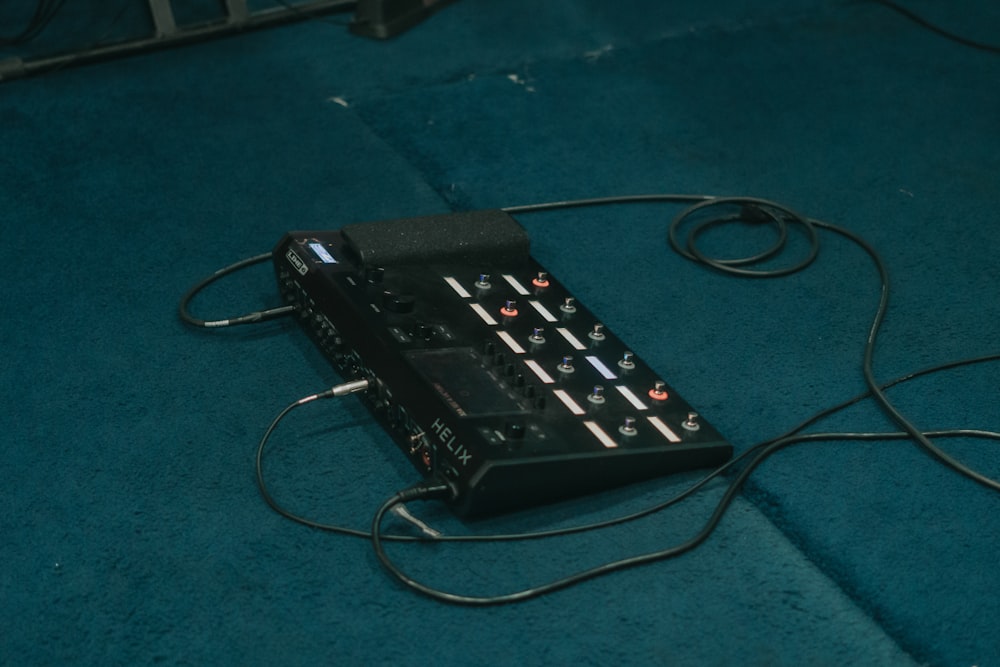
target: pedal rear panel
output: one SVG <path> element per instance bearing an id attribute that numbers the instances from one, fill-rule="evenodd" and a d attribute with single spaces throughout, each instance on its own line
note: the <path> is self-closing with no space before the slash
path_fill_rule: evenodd
<path id="1" fill-rule="evenodd" d="M 364 265 L 339 231 L 289 232 L 274 251 L 277 281 L 284 301 L 295 305 L 303 328 L 344 379 L 369 378 L 373 386 L 360 398 L 421 475 L 441 474 L 452 480 L 459 491 L 452 508 L 461 516 L 487 514 L 535 505 L 669 473 L 721 464 L 731 456 L 731 446 L 665 382 L 563 285 L 527 254 L 506 253 L 498 263 L 486 255 L 447 262 L 395 263 L 389 266 Z"/>

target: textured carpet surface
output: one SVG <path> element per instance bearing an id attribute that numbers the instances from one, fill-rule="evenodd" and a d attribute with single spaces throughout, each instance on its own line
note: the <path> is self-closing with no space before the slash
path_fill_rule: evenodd
<path id="1" fill-rule="evenodd" d="M 998 665 L 1000 495 L 949 470 L 908 441 L 822 442 L 786 449 L 760 467 L 710 540 L 687 556 L 601 578 L 524 604 L 479 610 L 448 606 L 417 596 L 386 577 L 365 541 L 311 531 L 272 514 L 257 494 L 252 469 L 255 442 L 278 409 L 339 379 L 290 321 L 212 332 L 190 330 L 175 317 L 178 298 L 192 283 L 227 263 L 269 250 L 285 231 L 440 212 L 645 191 L 764 196 L 863 236 L 882 254 L 891 278 L 891 302 L 873 364 L 884 381 L 937 363 L 998 352 L 1000 205 L 1000 56 L 950 42 L 878 4 L 784 0 L 764 8 L 742 3 L 460 1 L 394 41 L 373 42 L 350 35 L 338 16 L 0 85 L 0 261 L 7 271 L 0 313 L 5 497 L 0 519 L 1 664 L 827 664 Z M 743 280 L 714 273 L 674 255 L 666 243 L 666 227 L 679 206 L 643 204 L 519 215 L 531 235 L 533 253 L 742 450 L 863 389 L 861 352 L 879 297 L 878 275 L 868 255 L 841 236 L 822 230 L 820 256 L 807 270 L 776 280 Z M 307 406 L 281 427 L 267 462 L 275 494 L 301 514 L 363 528 L 382 499 L 414 480 L 414 473 L 358 403 L 348 400 Z M 599 533 L 520 544 L 391 546 L 392 555 L 418 578 L 456 593 L 501 594 L 611 560 L 680 543 L 698 529 L 722 491 L 721 484 L 658 516 Z M 890 399 L 921 428 L 997 428 L 998 373 L 995 362 L 924 377 L 890 390 Z M 485 521 L 462 523 L 431 503 L 411 508 L 445 533 L 523 531 L 607 518 L 665 499 L 698 478 L 693 473 Z M 221 316 L 277 303 L 269 269 L 258 266 L 210 289 L 194 303 L 198 315 Z M 986 42 L 1000 24 L 1000 12 L 987 4 L 913 2 L 907 6 L 955 32 Z M 958 438 L 940 444 L 954 456 L 993 478 L 1000 477 L 997 442 Z M 819 424 L 821 430 L 881 431 L 895 428 L 877 407 L 865 401 Z M 771 238 L 707 233 L 705 247 L 730 256 Z M 137 13 L 114 29 L 142 26 Z M 793 232 L 790 253 L 804 250 Z"/>

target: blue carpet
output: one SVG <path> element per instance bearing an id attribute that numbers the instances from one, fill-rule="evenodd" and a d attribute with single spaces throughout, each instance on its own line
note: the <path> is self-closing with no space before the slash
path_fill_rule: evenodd
<path id="1" fill-rule="evenodd" d="M 995 664 L 1000 661 L 995 553 L 1000 497 L 948 470 L 908 442 L 824 442 L 787 449 L 763 465 L 707 544 L 685 557 L 612 575 L 521 605 L 484 609 L 453 608 L 420 597 L 387 579 L 366 542 L 310 531 L 274 515 L 260 500 L 252 476 L 253 446 L 277 409 L 338 379 L 290 321 L 215 332 L 191 331 L 175 318 L 177 298 L 196 280 L 225 264 L 269 249 L 287 229 L 332 228 L 349 222 L 591 196 L 665 191 L 763 196 L 857 232 L 882 252 L 892 279 L 892 302 L 875 357 L 876 375 L 886 380 L 939 362 L 997 352 L 998 285 L 998 57 L 945 40 L 879 5 L 785 0 L 763 9 L 738 3 L 461 1 L 396 40 L 383 43 L 353 37 L 341 26 L 315 21 L 0 85 L 0 186 L 7 285 L 1 307 L 6 500 L 1 515 L 2 664 L 566 664 Z M 536 255 L 730 438 L 739 451 L 862 389 L 861 351 L 878 299 L 878 277 L 867 255 L 840 237 L 822 232 L 820 256 L 807 270 L 779 280 L 740 280 L 707 271 L 672 254 L 664 236 L 677 207 L 644 204 L 522 215 Z M 351 400 L 310 405 L 281 427 L 268 461 L 275 494 L 302 514 L 363 528 L 383 498 L 414 480 L 414 474 L 358 404 Z M 447 590 L 480 595 L 506 592 L 616 558 L 676 544 L 696 531 L 722 489 L 718 485 L 677 509 L 602 533 L 518 545 L 390 547 L 405 569 Z M 890 397 L 922 428 L 996 428 L 997 368 L 990 364 L 929 376 L 890 390 Z M 445 533 L 518 531 L 568 525 L 639 509 L 683 489 L 696 475 L 681 476 L 466 525 L 433 504 L 412 508 Z M 276 291 L 264 266 L 209 289 L 195 304 L 198 314 L 230 314 L 276 303 Z M 982 3 L 907 5 L 956 32 L 987 41 L 1000 16 Z M 893 427 L 875 406 L 864 402 L 822 423 L 823 430 L 885 430 Z M 942 446 L 985 474 L 1000 478 L 995 442 L 955 439 Z M 705 243 L 726 254 L 736 241 L 711 233 Z"/>

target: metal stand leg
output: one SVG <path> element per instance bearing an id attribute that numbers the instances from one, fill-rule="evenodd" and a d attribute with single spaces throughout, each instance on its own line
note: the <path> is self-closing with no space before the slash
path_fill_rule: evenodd
<path id="1" fill-rule="evenodd" d="M 154 22 L 155 37 L 160 38 L 164 38 L 172 35 L 177 32 L 177 26 L 174 18 L 170 0 L 149 0 L 150 11 Z"/>
<path id="2" fill-rule="evenodd" d="M 246 0 L 226 0 L 226 7 L 228 15 L 228 21 L 231 23 L 241 23 L 245 22 L 249 19 L 250 15 L 247 5 Z"/>

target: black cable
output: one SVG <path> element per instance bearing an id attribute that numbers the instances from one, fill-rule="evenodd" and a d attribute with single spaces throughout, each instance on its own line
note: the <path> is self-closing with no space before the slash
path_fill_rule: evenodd
<path id="1" fill-rule="evenodd" d="M 1000 482 L 983 475 L 958 461 L 939 448 L 891 403 L 875 377 L 873 363 L 876 341 L 887 311 L 890 288 L 888 271 L 879 253 L 863 238 L 843 227 L 818 220 L 805 218 L 774 202 L 753 198 L 718 198 L 693 205 L 676 217 L 670 225 L 668 236 L 671 246 L 686 258 L 706 265 L 721 272 L 747 277 L 778 277 L 798 271 L 809 265 L 817 257 L 819 246 L 815 228 L 822 228 L 845 237 L 868 254 L 878 272 L 881 284 L 879 303 L 865 343 L 862 367 L 863 376 L 870 393 L 885 412 L 927 452 L 955 471 L 995 491 L 1000 491 Z M 793 223 L 804 227 L 810 237 L 810 251 L 805 259 L 797 264 L 781 269 L 746 269 L 737 265 L 757 261 L 755 257 L 736 260 L 715 260 L 707 257 L 696 247 L 697 234 L 719 220 L 732 221 Z M 687 238 L 687 247 L 682 247 L 677 238 L 677 230 L 682 223 L 698 211 L 721 206 L 738 206 L 741 210 L 739 216 L 729 216 L 701 223 L 692 228 Z"/>
<path id="2" fill-rule="evenodd" d="M 256 471 L 258 487 L 266 503 L 281 516 L 314 528 L 346 535 L 371 539 L 378 558 L 392 575 L 415 590 L 445 602 L 475 605 L 492 605 L 525 600 L 599 576 L 631 567 L 681 555 L 703 542 L 715 528 L 733 498 L 751 472 L 773 453 L 791 444 L 829 440 L 889 440 L 910 438 L 907 432 L 883 433 L 830 433 L 795 435 L 798 431 L 820 419 L 857 402 L 871 394 L 867 392 L 818 413 L 780 437 L 755 445 L 703 478 L 683 492 L 662 503 L 625 516 L 594 523 L 547 531 L 502 535 L 441 536 L 433 539 L 404 535 L 388 535 L 317 522 L 289 512 L 276 501 L 268 490 L 264 480 L 262 462 L 266 444 L 280 421 L 294 409 L 319 399 L 340 396 L 367 388 L 367 381 L 361 380 L 344 384 L 293 402 L 277 415 L 262 436 L 256 455 Z M 679 546 L 606 564 L 545 585 L 502 596 L 475 597 L 455 595 L 420 584 L 404 573 L 389 559 L 382 546 L 383 541 L 485 542 L 535 539 L 566 535 L 613 526 L 653 514 L 687 497 L 752 455 L 752 459 L 731 483 L 710 519 L 695 537 Z M 1000 359 L 1000 353 L 942 364 L 911 373 L 883 385 L 882 390 L 931 373 L 966 365 Z M 373 530 L 381 525 L 386 512 L 402 502 L 431 498 L 422 492 L 413 494 L 395 495 L 383 504 L 373 521 Z M 973 430 L 949 430 L 929 433 L 934 437 L 977 437 L 1000 439 L 1000 434 Z M 422 489 L 436 498 L 451 495 L 450 487 L 438 485 L 433 481 L 419 483 L 414 489 Z"/>
<path id="3" fill-rule="evenodd" d="M 544 212 L 571 208 L 638 203 L 659 203 L 692 204 L 673 219 L 668 228 L 668 241 L 674 250 L 688 259 L 700 262 L 726 272 L 742 276 L 777 277 L 805 268 L 814 260 L 818 253 L 819 245 L 812 220 L 799 215 L 782 205 L 765 199 L 750 197 L 737 197 L 690 194 L 641 194 L 569 200 L 507 207 L 501 209 L 510 214 Z M 735 259 L 712 259 L 701 252 L 695 243 L 697 236 L 711 226 L 737 221 L 751 224 L 768 223 L 777 225 L 780 235 L 772 247 L 754 256 Z M 786 230 L 788 221 L 803 226 L 809 238 L 810 248 L 807 257 L 798 264 L 787 268 L 768 270 L 745 270 L 738 267 L 770 259 L 781 250 L 787 237 Z M 726 206 L 738 208 L 737 214 L 707 220 L 695 226 L 688 235 L 687 246 L 682 245 L 678 239 L 679 227 L 695 214 L 713 206 Z"/>
<path id="4" fill-rule="evenodd" d="M 945 38 L 966 46 L 992 53 L 1000 53 L 1000 46 L 975 41 L 948 31 L 938 26 L 923 18 L 907 8 L 900 5 L 890 0 L 870 0 L 870 1 L 884 6 L 893 10 L 921 26 Z"/>
<path id="5" fill-rule="evenodd" d="M 639 203 L 696 203 L 720 198 L 712 195 L 684 194 L 640 194 L 638 195 L 629 195 L 576 199 L 505 207 L 500 209 L 509 214 L 543 212 L 571 208 L 578 208 L 616 204 Z"/>
<path id="6" fill-rule="evenodd" d="M 868 390 L 819 412 L 780 435 L 752 446 L 706 475 L 678 494 L 656 504 L 628 514 L 604 520 L 562 528 L 522 533 L 473 535 L 436 536 L 432 541 L 447 542 L 492 542 L 521 541 L 565 536 L 607 528 L 637 520 L 662 511 L 693 495 L 713 480 L 723 475 L 760 450 L 780 440 L 792 437 L 811 425 L 871 396 Z M 321 522 L 298 515 L 280 504 L 271 493 L 265 481 L 263 462 L 265 450 L 276 427 L 292 410 L 316 399 L 328 397 L 323 394 L 317 394 L 294 402 L 281 411 L 271 422 L 258 444 L 255 457 L 255 468 L 257 485 L 263 499 L 279 515 L 294 522 L 319 530 L 367 539 L 371 538 L 370 531 Z M 964 366 L 1000 360 L 999 353 L 938 364 L 904 375 L 882 385 L 884 390 L 920 377 Z M 380 539 L 387 541 L 427 541 L 427 537 L 416 537 L 409 535 L 383 534 Z M 905 436 L 903 432 L 895 436 Z"/>
<path id="7" fill-rule="evenodd" d="M 217 271 L 188 290 L 181 298 L 178 309 L 179 315 L 182 320 L 190 325 L 205 328 L 215 328 L 255 323 L 290 314 L 295 311 L 295 306 L 288 305 L 250 313 L 225 319 L 208 321 L 197 318 L 190 314 L 189 307 L 191 300 L 208 285 L 223 277 L 249 266 L 271 260 L 273 254 L 268 252 L 241 260 Z"/>
<path id="8" fill-rule="evenodd" d="M 10 37 L 0 36 L 0 46 L 4 47 L 22 45 L 35 39 L 46 29 L 53 19 L 62 9 L 65 4 L 66 0 L 39 0 L 32 17 L 27 26 L 18 34 Z"/>
<path id="9" fill-rule="evenodd" d="M 869 331 L 864 350 L 863 371 L 864 378 L 870 392 L 885 412 L 927 452 L 952 469 L 974 481 L 994 491 L 1000 491 L 1000 482 L 988 477 L 969 467 L 947 454 L 934 443 L 890 402 L 875 377 L 873 369 L 873 357 L 878 334 L 888 309 L 889 287 L 888 272 L 883 261 L 874 248 L 860 237 L 844 228 L 828 223 L 814 221 L 814 224 L 844 236 L 862 248 L 873 259 L 882 280 L 882 288 L 878 310 Z"/>
<path id="10" fill-rule="evenodd" d="M 712 532 L 751 472 L 773 453 L 789 445 L 819 440 L 878 439 L 913 438 L 928 452 L 952 469 L 993 490 L 1000 490 L 1000 483 L 966 466 L 941 450 L 928 437 L 972 436 L 1000 439 L 1000 434 L 985 431 L 955 430 L 923 433 L 893 406 L 874 377 L 873 362 L 875 344 L 888 307 L 889 287 L 888 272 L 879 254 L 864 239 L 844 228 L 817 220 L 803 218 L 780 205 L 761 199 L 665 195 L 639 196 L 568 201 L 504 209 L 510 213 L 550 210 L 599 203 L 603 204 L 651 201 L 697 201 L 675 218 L 670 227 L 668 235 L 671 245 L 687 258 L 724 272 L 759 277 L 774 277 L 800 270 L 812 262 L 818 252 L 817 227 L 842 235 L 867 253 L 875 265 L 881 284 L 879 303 L 865 343 L 862 370 L 869 391 L 886 413 L 904 429 L 898 433 L 835 433 L 796 435 L 775 440 L 757 450 L 755 456 L 733 479 L 713 513 L 700 532 L 683 544 L 663 550 L 608 563 L 538 586 L 503 595 L 491 596 L 466 596 L 435 589 L 413 579 L 391 561 L 382 546 L 380 531 L 385 514 L 401 502 L 396 495 L 383 503 L 373 518 L 371 533 L 373 547 L 377 557 L 387 571 L 408 587 L 440 601 L 477 606 L 501 604 L 526 600 L 611 572 L 680 555 L 701 544 Z M 789 222 L 803 226 L 810 238 L 810 251 L 805 260 L 788 268 L 774 269 L 745 269 L 740 266 L 772 257 L 777 251 L 773 248 L 752 257 L 733 260 L 712 260 L 699 251 L 695 242 L 699 233 L 710 226 L 736 221 L 776 223 L 783 239 L 785 225 Z M 689 232 L 686 249 L 677 242 L 677 227 L 694 213 L 712 206 L 739 206 L 740 213 L 699 223 Z M 800 429 L 833 412 L 828 409 L 800 425 Z M 853 404 L 852 399 L 841 406 Z"/>
<path id="11" fill-rule="evenodd" d="M 819 240 L 813 221 L 797 214 L 786 207 L 764 199 L 743 197 L 719 197 L 692 205 L 675 217 L 668 229 L 668 242 L 677 253 L 688 259 L 708 266 L 723 272 L 743 277 L 778 277 L 794 273 L 805 268 L 815 260 L 819 251 Z M 779 236 L 771 247 L 760 253 L 740 258 L 720 259 L 710 257 L 701 251 L 696 242 L 698 237 L 710 228 L 733 223 L 741 223 L 753 225 L 764 224 L 775 224 L 779 231 Z M 786 246 L 788 222 L 802 227 L 809 239 L 809 251 L 800 262 L 782 268 L 772 269 L 743 268 L 769 259 L 777 254 Z M 738 213 L 707 219 L 697 223 L 689 230 L 686 246 L 682 246 L 678 238 L 679 228 L 690 218 L 713 207 L 739 208 Z"/>
<path id="12" fill-rule="evenodd" d="M 660 511 L 683 500 L 696 492 L 709 482 L 727 471 L 766 443 L 762 443 L 751 448 L 714 470 L 684 491 L 666 501 L 624 516 L 602 521 L 556 529 L 517 534 L 437 536 L 432 541 L 453 542 L 481 542 L 529 540 L 561 536 L 609 527 L 638 519 Z M 317 400 L 336 396 L 329 390 L 297 400 L 281 410 L 268 426 L 258 443 L 255 456 L 255 473 L 258 489 L 263 499 L 270 508 L 281 516 L 292 521 L 318 530 L 367 539 L 372 537 L 371 532 L 339 525 L 320 522 L 297 514 L 280 504 L 270 491 L 265 480 L 263 461 L 266 449 L 272 435 L 279 424 L 292 410 Z M 380 536 L 382 540 L 397 541 L 425 541 L 429 538 L 389 534 Z"/>
<path id="13" fill-rule="evenodd" d="M 729 484 L 712 513 L 697 533 L 686 541 L 671 547 L 602 564 L 547 583 L 506 594 L 487 596 L 474 596 L 451 593 L 420 583 L 404 572 L 389 558 L 382 544 L 380 528 L 386 513 L 403 501 L 400 494 L 393 495 L 380 506 L 372 521 L 372 543 L 376 556 L 385 569 L 399 581 L 408 587 L 438 601 L 469 606 L 491 606 L 526 601 L 591 579 L 638 566 L 677 557 L 699 546 L 713 533 L 730 505 L 751 473 L 774 453 L 789 446 L 808 442 L 829 441 L 905 439 L 911 436 L 907 433 L 840 433 L 804 434 L 778 440 L 759 450 L 756 455 Z M 970 437 L 1000 440 L 1000 433 L 980 430 L 964 429 L 935 431 L 928 434 L 934 437 Z M 406 500 L 425 499 L 418 491 L 409 495 Z M 428 493 L 426 498 L 436 497 Z"/>
<path id="14" fill-rule="evenodd" d="M 880 255 L 864 239 L 843 227 L 798 215 L 783 205 L 764 199 L 744 197 L 715 197 L 703 195 L 654 194 L 572 200 L 505 208 L 507 213 L 527 213 L 583 206 L 651 202 L 696 202 L 672 219 L 668 231 L 668 240 L 671 246 L 684 257 L 722 272 L 747 277 L 780 277 L 803 269 L 811 263 L 818 254 L 819 246 L 815 228 L 823 228 L 845 237 L 863 250 L 873 262 L 881 282 L 880 299 L 864 348 L 862 373 L 869 391 L 885 412 L 927 452 L 955 471 L 993 490 L 1000 491 L 1000 482 L 984 476 L 953 458 L 935 445 L 890 402 L 874 376 L 873 361 L 876 340 L 888 307 L 889 289 L 888 272 Z M 780 226 L 790 223 L 803 227 L 809 237 L 810 249 L 805 259 L 789 267 L 770 269 L 742 268 L 746 264 L 774 256 L 773 249 L 748 258 L 719 260 L 708 257 L 697 248 L 696 241 L 698 234 L 713 224 L 729 223 L 735 221 L 750 223 L 776 223 Z M 706 211 L 711 207 L 737 208 L 739 213 L 726 215 L 697 224 L 689 231 L 686 247 L 679 242 L 677 229 L 695 214 Z"/>
<path id="15" fill-rule="evenodd" d="M 369 532 L 309 520 L 285 509 L 271 496 L 264 481 L 262 462 L 266 444 L 280 421 L 293 409 L 317 399 L 339 394 L 333 390 L 301 399 L 282 410 L 267 429 L 258 446 L 256 460 L 257 483 L 264 500 L 274 511 L 289 519 L 317 529 L 371 539 L 378 558 L 391 574 L 413 589 L 440 600 L 460 604 L 485 605 L 519 601 L 547 593 L 606 573 L 683 554 L 707 539 L 750 473 L 772 454 L 789 445 L 820 440 L 915 439 L 932 455 L 962 474 L 992 489 L 1000 488 L 997 482 L 961 464 L 934 445 L 928 437 L 986 437 L 998 440 L 1000 435 L 986 431 L 960 430 L 921 432 L 893 407 L 883 391 L 902 382 L 945 369 L 1000 359 L 1000 353 L 951 362 L 919 370 L 879 386 L 872 370 L 874 346 L 887 309 L 889 288 L 887 269 L 877 252 L 858 235 L 835 225 L 797 215 L 784 206 L 763 199 L 739 197 L 714 197 L 699 195 L 640 195 L 556 202 L 506 208 L 507 213 L 524 213 L 593 205 L 664 201 L 693 204 L 676 216 L 670 226 L 668 236 L 671 245 L 686 258 L 723 272 L 760 277 L 777 277 L 807 267 L 818 255 L 817 227 L 842 235 L 862 248 L 874 262 L 882 285 L 877 311 L 866 340 L 863 371 L 868 391 L 821 411 L 779 437 L 755 445 L 671 499 L 623 517 L 561 529 L 509 535 L 423 536 L 383 535 L 379 529 L 386 513 L 405 501 L 447 495 L 440 484 L 424 482 L 415 486 L 411 491 L 391 497 L 377 511 Z M 409 577 L 389 559 L 382 545 L 383 541 L 424 541 L 469 542 L 522 540 L 571 534 L 624 523 L 660 511 L 697 492 L 712 480 L 750 458 L 750 462 L 737 473 L 704 528 L 689 541 L 668 549 L 608 563 L 544 585 L 501 596 L 461 596 L 428 587 Z M 708 257 L 696 247 L 697 235 L 712 226 L 737 222 L 776 225 L 780 240 L 768 250 L 746 258 L 719 260 Z M 894 433 L 832 433 L 797 435 L 799 431 L 836 412 L 873 395 L 883 409 L 904 429 Z M 768 269 L 742 268 L 772 257 L 783 249 L 788 223 L 803 227 L 811 245 L 805 259 L 789 268 Z M 688 234 L 686 247 L 680 244 L 677 230 L 695 214 L 712 208 L 733 207 L 738 212 L 696 223 Z M 269 254 L 250 258 L 218 272 L 188 293 L 182 304 L 212 280 L 250 264 L 270 258 Z"/>
<path id="16" fill-rule="evenodd" d="M 664 502 L 625 516 L 599 522 L 546 531 L 508 535 L 452 536 L 437 538 L 443 541 L 494 541 L 528 539 L 565 535 L 607 527 L 650 515 L 674 504 L 694 493 L 710 481 L 727 471 L 755 450 L 779 439 L 789 437 L 822 419 L 831 415 L 872 395 L 871 389 L 815 414 L 777 438 L 756 445 L 700 480 L 684 492 Z M 694 211 L 703 208 L 706 204 L 738 206 L 741 214 L 751 222 L 775 221 L 775 216 L 755 214 L 750 207 L 759 206 L 770 207 L 787 215 L 794 215 L 786 208 L 761 199 L 729 197 L 712 197 L 704 195 L 666 195 L 656 194 L 554 202 L 505 208 L 507 212 L 522 213 L 591 205 L 644 202 L 696 202 L 696 207 L 688 208 L 672 221 L 669 237 L 674 248 L 684 249 L 677 240 L 677 229 Z M 278 504 L 268 491 L 264 480 L 262 462 L 264 447 L 277 424 L 291 409 L 302 403 L 297 403 L 285 409 L 273 422 L 260 442 L 257 452 L 257 480 L 262 494 L 272 509 L 289 519 L 317 529 L 346 534 L 358 537 L 371 537 L 369 532 L 322 523 L 297 515 Z M 945 363 L 919 370 L 881 385 L 882 390 L 921 376 L 960 366 L 1000 359 L 1000 353 Z M 787 274 L 787 268 L 769 272 L 755 271 L 753 275 L 777 276 Z M 710 266 L 732 273 L 736 272 L 732 266 Z M 800 264 L 804 267 L 817 253 L 814 243 L 808 261 Z M 384 539 L 414 539 L 406 536 L 383 536 Z M 698 262 L 698 257 L 690 253 L 680 252 L 686 257 Z M 243 261 L 245 265 L 267 256 L 263 255 Z M 219 272 L 220 276 L 228 270 L 239 268 L 239 263 Z M 826 223 L 819 223 L 821 227 L 833 228 Z M 690 234 L 696 234 L 697 226 Z"/>
<path id="17" fill-rule="evenodd" d="M 368 539 L 371 535 L 366 531 L 335 525 L 322 523 L 298 515 L 288 510 L 278 503 L 270 492 L 265 482 L 263 468 L 263 459 L 266 446 L 272 434 L 279 424 L 292 410 L 320 399 L 329 398 L 367 389 L 367 381 L 355 381 L 364 383 L 364 385 L 348 383 L 336 386 L 326 391 L 307 396 L 292 403 L 283 409 L 272 421 L 265 431 L 259 442 L 255 457 L 255 472 L 259 492 L 264 501 L 279 515 L 293 521 L 319 530 Z M 399 537 L 394 536 L 390 539 L 412 540 L 417 538 Z M 338 387 L 357 387 L 346 391 L 338 391 Z"/>
<path id="18" fill-rule="evenodd" d="M 976 364 L 1000 360 L 1000 352 L 976 357 L 947 362 L 915 371 L 880 385 L 883 391 L 916 378 L 943 371 Z M 858 403 L 872 395 L 870 391 L 866 390 L 840 403 L 820 411 L 778 437 L 773 439 L 773 441 L 794 435 L 823 419 L 832 415 L 841 410 Z"/>

